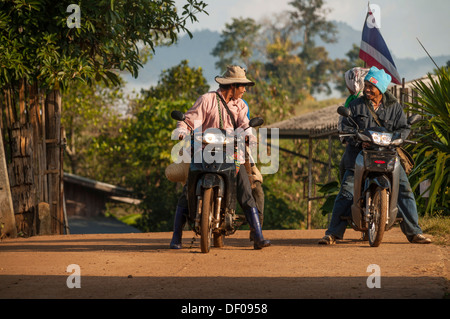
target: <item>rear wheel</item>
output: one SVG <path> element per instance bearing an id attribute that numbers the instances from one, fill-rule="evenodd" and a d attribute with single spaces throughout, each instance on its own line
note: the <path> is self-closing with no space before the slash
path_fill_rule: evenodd
<path id="1" fill-rule="evenodd" d="M 374 247 L 378 247 L 381 243 L 384 233 L 386 227 L 387 215 L 388 203 L 387 190 L 377 187 L 374 192 L 372 196 L 372 205 L 370 215 L 370 220 L 368 226 L 368 237 L 370 246 Z"/>
<path id="2" fill-rule="evenodd" d="M 212 218 L 214 202 L 213 199 L 213 190 L 212 188 L 204 190 L 203 196 L 201 216 L 200 234 L 201 238 L 200 245 L 202 253 L 209 253 L 211 245 L 212 227 Z"/>

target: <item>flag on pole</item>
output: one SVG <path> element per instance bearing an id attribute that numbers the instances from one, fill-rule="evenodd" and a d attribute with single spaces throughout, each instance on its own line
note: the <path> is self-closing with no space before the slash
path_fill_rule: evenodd
<path id="1" fill-rule="evenodd" d="M 366 62 L 367 67 L 375 66 L 379 69 L 384 69 L 392 78 L 392 83 L 401 84 L 401 79 L 387 46 L 380 32 L 380 24 L 375 21 L 375 18 L 370 7 L 369 8 L 364 25 L 362 35 L 362 39 L 360 47 L 359 58 Z"/>

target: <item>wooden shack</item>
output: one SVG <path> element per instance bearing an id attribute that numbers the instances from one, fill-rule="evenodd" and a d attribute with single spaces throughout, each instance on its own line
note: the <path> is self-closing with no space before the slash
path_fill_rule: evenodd
<path id="1" fill-rule="evenodd" d="M 106 203 L 111 201 L 132 204 L 139 204 L 140 200 L 134 198 L 134 195 L 132 191 L 121 187 L 101 182 L 69 173 L 64 173 L 64 192 L 65 206 L 67 217 L 77 216 L 88 217 L 93 217 L 101 215 L 104 211 L 106 207 Z"/>

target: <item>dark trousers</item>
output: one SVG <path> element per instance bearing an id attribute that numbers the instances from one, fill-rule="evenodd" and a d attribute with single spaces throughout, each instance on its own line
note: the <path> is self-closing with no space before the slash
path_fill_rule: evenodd
<path id="1" fill-rule="evenodd" d="M 255 208 L 256 204 L 252 194 L 252 190 L 247 172 L 245 169 L 244 165 L 241 165 L 237 177 L 237 200 L 244 212 L 248 211 L 251 208 Z M 188 209 L 187 195 L 186 197 L 187 188 L 187 184 L 185 184 L 182 194 L 178 201 L 178 206 L 184 208 Z"/>

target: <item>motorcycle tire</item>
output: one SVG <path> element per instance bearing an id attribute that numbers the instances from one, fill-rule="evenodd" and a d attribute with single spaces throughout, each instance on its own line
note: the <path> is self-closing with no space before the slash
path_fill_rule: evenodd
<path id="1" fill-rule="evenodd" d="M 370 213 L 371 216 L 368 225 L 368 233 L 369 245 L 372 247 L 377 247 L 381 244 L 384 233 L 386 226 L 387 217 L 388 201 L 387 190 L 380 187 L 377 187 L 372 195 L 372 205 L 373 209 Z"/>
<path id="2" fill-rule="evenodd" d="M 200 241 L 201 253 L 209 253 L 211 245 L 212 229 L 212 218 L 214 202 L 213 197 L 213 189 L 209 188 L 204 190 L 203 195 L 201 216 L 200 233 L 201 240 Z"/>

